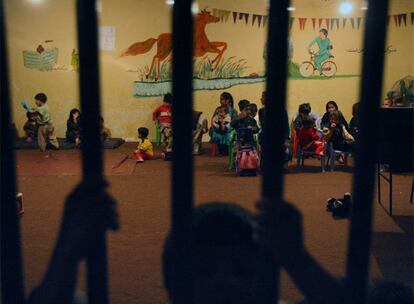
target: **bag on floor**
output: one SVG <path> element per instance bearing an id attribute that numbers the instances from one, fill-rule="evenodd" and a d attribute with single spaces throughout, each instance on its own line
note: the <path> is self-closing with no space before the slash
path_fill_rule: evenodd
<path id="1" fill-rule="evenodd" d="M 256 176 L 258 170 L 260 166 L 260 163 L 258 155 L 256 150 L 253 146 L 248 148 L 240 148 L 236 155 L 236 161 L 235 159 L 236 169 L 236 173 L 240 174 L 240 176 Z"/>

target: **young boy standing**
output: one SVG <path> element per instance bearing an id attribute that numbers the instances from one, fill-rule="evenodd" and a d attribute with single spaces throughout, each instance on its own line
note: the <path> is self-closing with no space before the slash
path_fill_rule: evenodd
<path id="1" fill-rule="evenodd" d="M 47 141 L 48 139 L 50 143 L 56 150 L 59 149 L 59 144 L 56 137 L 55 128 L 52 122 L 51 115 L 48 105 L 46 104 L 47 100 L 47 96 L 43 93 L 39 93 L 34 96 L 35 102 L 37 107 L 31 109 L 26 106 L 30 112 L 35 112 L 38 114 L 37 118 L 37 122 L 39 126 L 38 129 L 38 143 L 40 151 L 44 152 L 46 149 Z"/>

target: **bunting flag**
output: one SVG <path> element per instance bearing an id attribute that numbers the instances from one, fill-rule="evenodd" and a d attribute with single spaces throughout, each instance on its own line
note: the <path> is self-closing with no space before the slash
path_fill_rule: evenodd
<path id="1" fill-rule="evenodd" d="M 394 23 L 396 27 L 400 26 L 398 24 L 398 15 L 393 15 Z"/>
<path id="2" fill-rule="evenodd" d="M 338 30 L 339 28 L 339 18 L 331 18 L 331 22 L 330 24 L 331 30 L 333 30 L 335 25 L 335 23 Z"/>
<path id="3" fill-rule="evenodd" d="M 260 15 L 253 14 L 252 21 L 252 25 L 253 27 L 257 18 L 258 22 L 258 27 L 262 26 L 261 25 L 262 17 L 264 16 Z"/>
<path id="4" fill-rule="evenodd" d="M 400 27 L 403 20 L 404 23 L 404 26 L 406 26 L 406 14 L 399 14 L 398 17 L 398 23 Z"/>
<path id="5" fill-rule="evenodd" d="M 360 29 L 360 25 L 362 20 L 362 17 L 357 17 L 357 29 Z"/>
<path id="6" fill-rule="evenodd" d="M 294 17 L 290 17 L 289 24 L 289 29 L 290 31 L 293 25 L 295 17 L 294 19 Z"/>
<path id="7" fill-rule="evenodd" d="M 319 30 L 321 28 L 323 20 L 324 19 L 320 18 L 319 17 L 318 22 Z"/>
<path id="8" fill-rule="evenodd" d="M 300 30 L 304 30 L 306 25 L 307 18 L 299 18 L 299 26 Z"/>
<path id="9" fill-rule="evenodd" d="M 238 13 L 237 12 L 233 12 L 232 14 L 233 16 L 233 20 L 235 24 L 237 20 L 237 18 Z"/>
<path id="10" fill-rule="evenodd" d="M 352 29 L 360 29 L 362 24 L 365 22 L 365 17 L 359 17 L 338 18 L 334 17 L 328 18 L 304 17 L 297 17 L 299 22 L 298 21 L 299 31 L 305 31 L 307 20 L 311 19 L 313 30 L 320 29 L 324 27 L 328 30 L 340 29 L 346 29 L 348 18 Z M 266 27 L 268 19 L 267 15 L 249 13 L 232 11 L 213 8 L 212 11 L 212 15 L 220 19 L 220 22 L 227 22 L 232 14 L 234 24 L 244 20 L 246 25 L 250 23 L 251 26 L 255 26 L 257 21 L 258 28 L 262 27 Z M 395 27 L 407 27 L 407 25 L 414 25 L 414 12 L 410 12 L 406 13 L 402 13 L 387 16 L 387 25 L 389 26 L 392 18 L 394 21 Z M 289 17 L 289 29 L 292 30 L 296 17 Z"/>
<path id="11" fill-rule="evenodd" d="M 268 16 L 263 16 L 263 27 L 265 27 L 268 19 Z"/>
<path id="12" fill-rule="evenodd" d="M 246 26 L 248 23 L 249 18 L 250 14 L 248 13 L 239 13 L 239 20 L 243 20 L 244 19 L 245 21 Z"/>
<path id="13" fill-rule="evenodd" d="M 349 18 L 351 23 L 352 29 L 356 28 L 355 27 L 355 23 L 353 22 L 355 22 L 354 18 Z"/>
<path id="14" fill-rule="evenodd" d="M 342 23 L 342 29 L 344 29 L 346 25 L 347 19 L 348 18 L 343 18 Z"/>
<path id="15" fill-rule="evenodd" d="M 213 11 L 212 15 L 219 18 L 221 22 L 227 22 L 229 18 L 230 14 L 230 11 L 218 9 L 213 9 Z"/>

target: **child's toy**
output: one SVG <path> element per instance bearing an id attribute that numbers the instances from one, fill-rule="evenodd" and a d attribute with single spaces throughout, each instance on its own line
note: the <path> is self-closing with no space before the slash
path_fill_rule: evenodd
<path id="1" fill-rule="evenodd" d="M 33 111 L 32 108 L 29 107 L 26 100 L 23 100 L 21 103 L 23 107 L 26 111 L 27 112 L 31 112 Z"/>

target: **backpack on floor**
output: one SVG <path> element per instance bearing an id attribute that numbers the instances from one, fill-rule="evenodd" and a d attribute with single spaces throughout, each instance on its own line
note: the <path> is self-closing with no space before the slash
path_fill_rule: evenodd
<path id="1" fill-rule="evenodd" d="M 260 166 L 260 163 L 258 155 L 256 149 L 253 147 L 243 147 L 241 148 L 240 148 L 236 155 L 235 163 L 236 167 L 236 173 L 237 173 L 241 176 L 256 176 L 258 170 Z"/>

